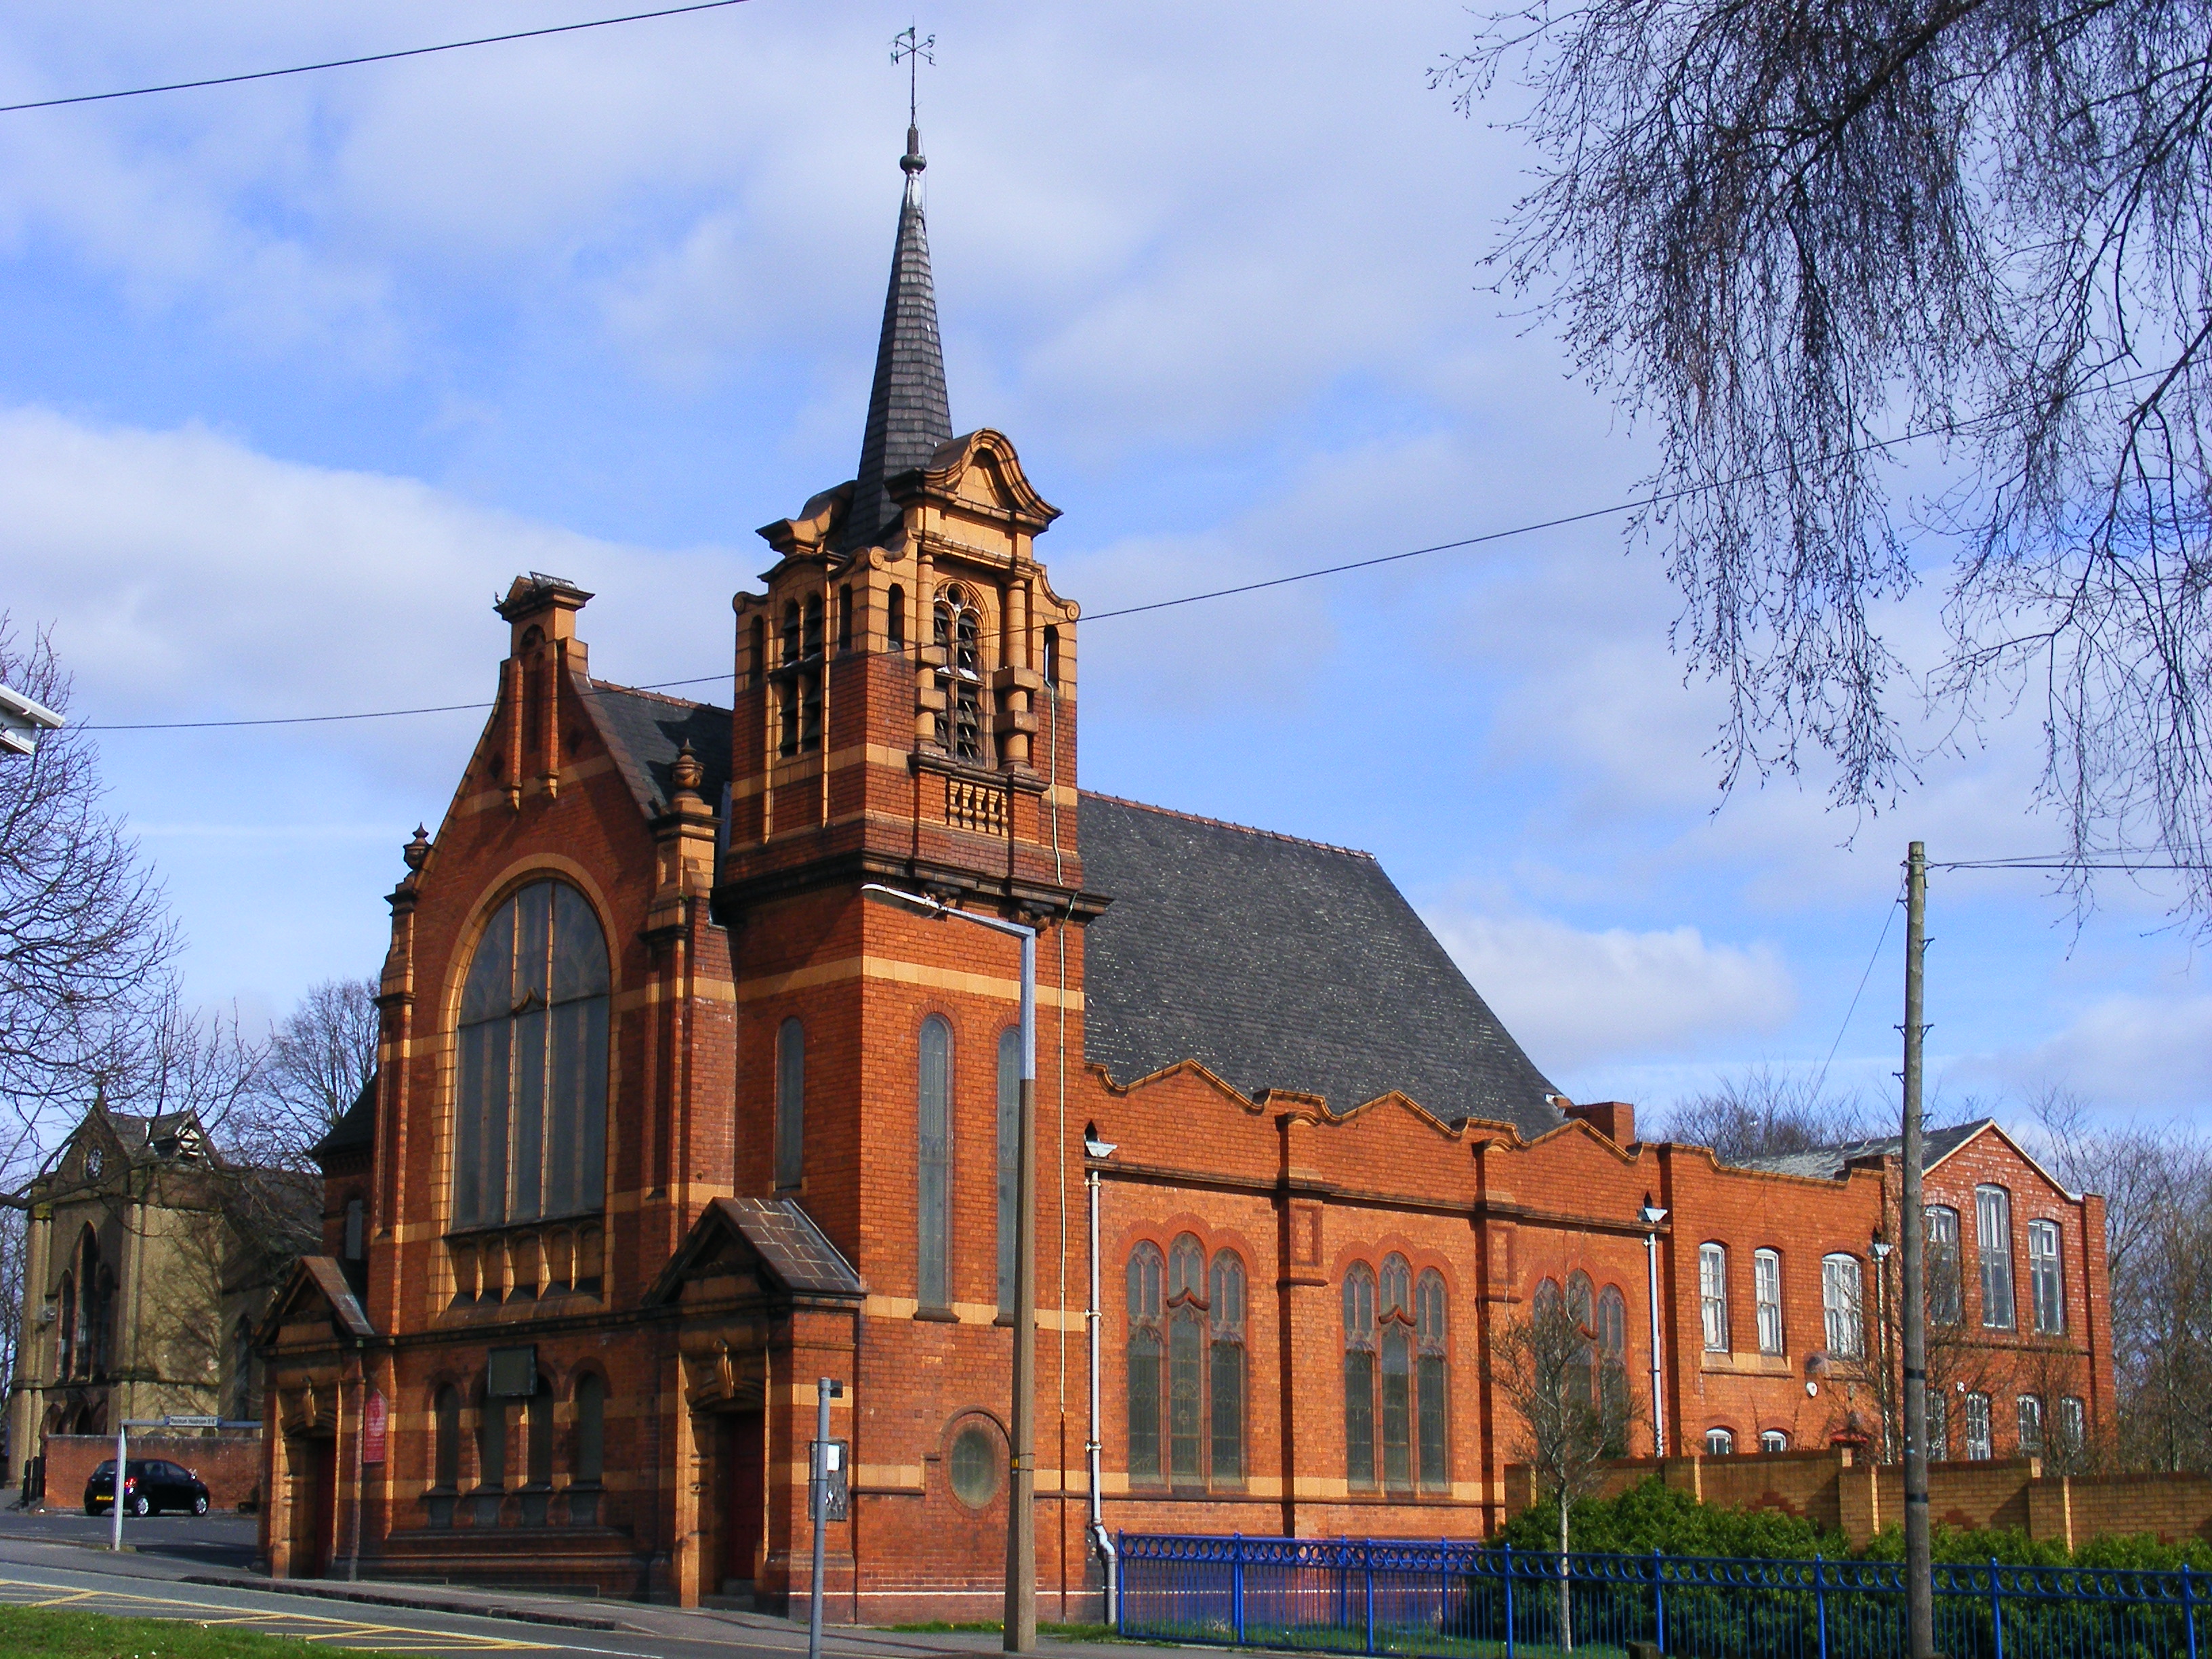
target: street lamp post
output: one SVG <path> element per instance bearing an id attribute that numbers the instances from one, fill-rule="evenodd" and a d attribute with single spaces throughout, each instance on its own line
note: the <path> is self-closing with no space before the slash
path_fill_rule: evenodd
<path id="1" fill-rule="evenodd" d="M 1003 1646 L 1007 1652 L 1032 1652 L 1036 1640 L 1034 1387 L 1036 1304 L 1035 1248 L 1036 927 L 990 915 L 952 908 L 938 899 L 870 882 L 860 891 L 928 916 L 962 920 L 1017 939 L 1020 945 L 1019 1028 L 1020 1066 L 1018 1115 L 1018 1200 L 1015 1249 L 1014 1344 L 1010 1419 L 1012 1444 Z"/>
<path id="2" fill-rule="evenodd" d="M 1648 1194 L 1638 1216 L 1646 1231 L 1650 1316 L 1650 1376 L 1655 1457 L 1664 1459 L 1667 1454 L 1660 1310 L 1656 1254 L 1657 1229 L 1667 1218 L 1668 1209 L 1652 1204 Z"/>
<path id="3" fill-rule="evenodd" d="M 1887 1463 L 1895 1461 L 1889 1390 L 1892 1382 L 1891 1340 L 1887 1312 L 1887 1264 L 1893 1247 L 1877 1232 L 1869 1247 L 1875 1266 L 1877 1313 L 1877 1363 L 1881 1368 L 1881 1385 L 1876 1395 L 1881 1419 L 1882 1462 Z"/>

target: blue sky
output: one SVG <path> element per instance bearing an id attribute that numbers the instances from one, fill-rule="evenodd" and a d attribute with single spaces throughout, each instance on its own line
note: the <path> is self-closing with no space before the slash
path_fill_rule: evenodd
<path id="1" fill-rule="evenodd" d="M 0 118 L 0 502 L 6 606 L 55 630 L 87 722 L 242 718 L 487 699 L 505 637 L 489 601 L 519 569 L 556 570 L 598 593 L 582 621 L 596 672 L 635 684 L 716 672 L 729 660 L 727 598 L 769 562 L 752 532 L 852 471 L 894 226 L 906 86 L 884 51 L 909 9 L 757 0 L 720 12 L 311 76 Z M 1503 100 L 1465 120 L 1425 77 L 1468 27 L 1457 3 L 937 8 L 921 97 L 931 228 L 956 426 L 1002 428 L 1064 518 L 1041 545 L 1058 588 L 1097 611 L 1544 520 L 1622 500 L 1649 459 L 1631 422 L 1571 375 L 1554 338 L 1485 287 L 1479 261 L 1523 175 Z M 1542 1066 L 1570 1094 L 1659 1104 L 1756 1064 L 1815 1070 L 1875 1097 L 1893 1091 L 1902 922 L 1875 955 L 1911 836 L 1941 859 L 2034 853 L 2059 844 L 2033 799 L 2040 738 L 2032 703 L 1965 729 L 1917 722 L 1920 781 L 1878 817 L 1832 812 L 1817 769 L 1719 800 L 1710 753 L 1718 700 L 1667 652 L 1674 604 L 1651 557 L 1605 520 L 1255 595 L 1085 627 L 1082 781 L 1091 787 L 1374 850 Z M 441 813 L 481 716 L 450 714 L 319 726 L 106 736 L 106 770 L 189 932 L 191 994 L 266 1018 L 320 977 L 374 970 L 402 842 Z M 1947 1102 L 2069 1087 L 2111 1115 L 2195 1113 L 2212 1058 L 2212 1003 L 2157 889 L 2110 885 L 2085 926 L 2033 875 L 1938 874 L 1929 926 L 1933 1073 Z M 184 10 L 127 3 L 0 17 L 0 103 L 256 68 L 599 15 L 579 0 L 297 7 L 221 0 Z M 1940 594 L 1923 593 L 1886 618 L 1909 661 L 1935 660 Z"/>

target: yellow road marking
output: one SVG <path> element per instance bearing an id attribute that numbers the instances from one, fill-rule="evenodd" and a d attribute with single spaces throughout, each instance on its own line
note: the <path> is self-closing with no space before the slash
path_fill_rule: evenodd
<path id="1" fill-rule="evenodd" d="M 447 1631 L 430 1630 L 285 1610 L 228 1610 L 190 1600 L 100 1589 L 82 1589 L 53 1595 L 54 1586 L 19 1579 L 0 1577 L 0 1602 L 40 1608 L 68 1607 L 130 1616 L 173 1619 L 201 1624 L 246 1626 L 315 1643 L 428 1654 L 447 1654 L 544 1650 L 549 1644 Z"/>

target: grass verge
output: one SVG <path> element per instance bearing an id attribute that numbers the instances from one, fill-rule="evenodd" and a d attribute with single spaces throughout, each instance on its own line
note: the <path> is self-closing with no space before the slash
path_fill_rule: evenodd
<path id="1" fill-rule="evenodd" d="M 181 1620 L 127 1618 L 53 1609 L 0 1607 L 0 1652 L 11 1659 L 306 1659 L 306 1656 L 332 1651 L 330 1646 L 229 1628 L 208 1628 Z M 352 1659 L 400 1659 L 398 1655 L 352 1652 Z"/>

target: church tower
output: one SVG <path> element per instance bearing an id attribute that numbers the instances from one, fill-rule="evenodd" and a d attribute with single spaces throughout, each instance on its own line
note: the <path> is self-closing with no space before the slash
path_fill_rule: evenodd
<path id="1" fill-rule="evenodd" d="M 891 1214 L 933 1155 L 916 1149 L 947 1136 L 976 1164 L 992 1142 L 999 1029 L 1013 1018 L 1013 950 L 976 928 L 920 921 L 862 899 L 861 884 L 878 882 L 1048 925 L 1087 919 L 1074 836 L 1076 605 L 1054 593 L 1034 544 L 1058 514 L 1029 483 L 1012 442 L 990 428 L 953 434 L 926 234 L 920 134 L 909 128 L 903 195 L 857 476 L 758 532 L 778 556 L 760 592 L 738 594 L 727 843 L 714 899 L 739 966 L 739 1077 L 738 1191 L 796 1195 L 870 1280 L 923 1306 L 995 1299 L 981 1282 L 963 1289 L 958 1218 L 946 1216 L 950 1263 L 918 1261 L 911 1226 L 871 1228 L 871 1213 Z M 951 1122 L 916 1125 L 916 1066 L 945 1069 Z M 1079 1003 L 1080 940 L 1068 939 L 1069 987 L 1043 994 L 1048 1039 L 1052 996 Z M 960 1028 L 948 1060 L 930 1018 Z M 959 1121 L 968 1101 L 984 1111 L 973 1128 Z M 1071 1025 L 1069 1052 L 1080 1065 L 1080 1025 Z"/>

